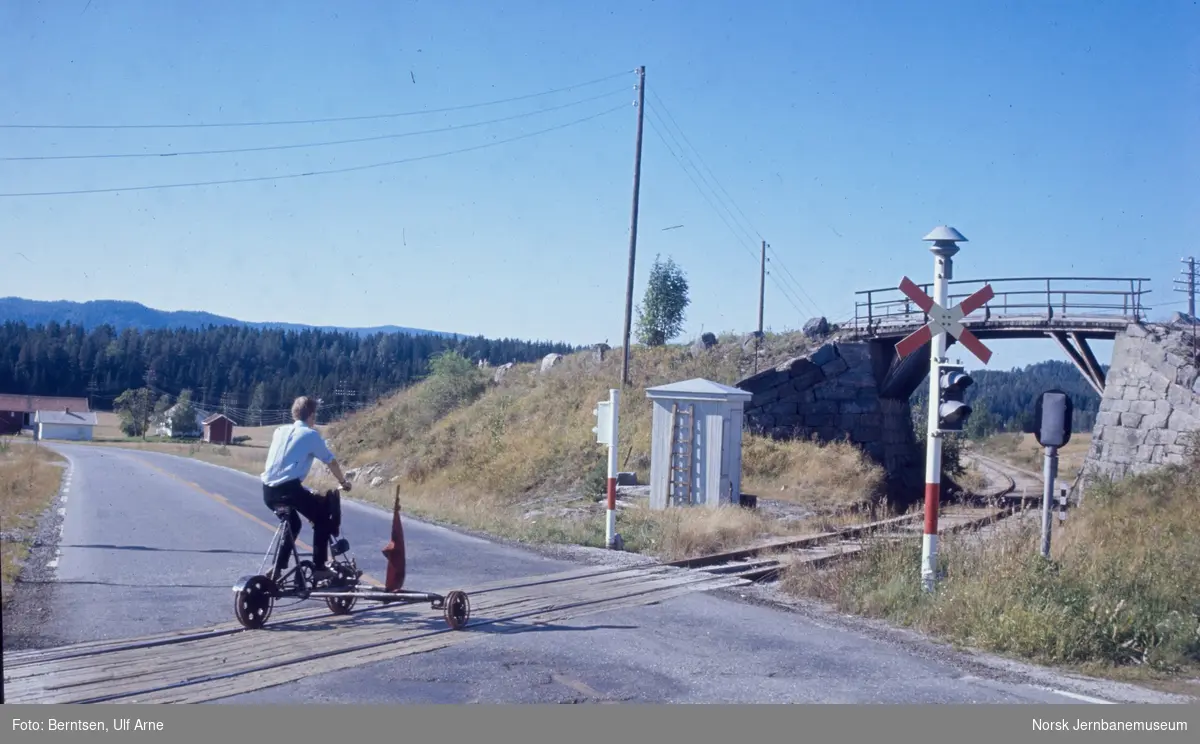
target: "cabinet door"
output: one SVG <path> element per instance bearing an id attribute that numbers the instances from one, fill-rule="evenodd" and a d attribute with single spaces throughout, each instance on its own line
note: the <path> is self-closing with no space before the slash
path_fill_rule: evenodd
<path id="1" fill-rule="evenodd" d="M 727 498 L 728 489 L 727 480 L 723 465 L 725 452 L 725 429 L 723 416 L 719 414 L 710 414 L 705 417 L 705 435 L 703 444 L 705 456 L 705 505 L 715 506 L 721 503 L 723 498 Z"/>

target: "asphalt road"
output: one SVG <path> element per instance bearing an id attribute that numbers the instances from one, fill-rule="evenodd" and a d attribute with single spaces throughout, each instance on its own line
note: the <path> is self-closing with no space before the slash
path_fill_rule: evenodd
<path id="1" fill-rule="evenodd" d="M 649 606 L 586 617 L 546 628 L 479 632 L 479 639 L 440 650 L 331 673 L 226 700 L 235 703 L 280 702 L 674 702 L 1079 703 L 1080 696 L 1021 674 L 990 672 L 946 649 L 918 648 L 776 608 L 711 594 L 691 594 Z M 93 446 L 53 445 L 70 459 L 60 542 L 35 553 L 31 583 L 21 584 L 5 621 L 6 647 L 49 646 L 188 628 L 232 621 L 231 583 L 240 575 L 256 572 L 275 526 L 255 478 L 197 461 L 154 453 Z M 434 590 L 568 570 L 573 564 L 407 519 L 405 523 L 410 588 Z M 385 566 L 380 549 L 388 539 L 390 512 L 350 502 L 344 509 L 343 528 L 363 569 L 382 580 Z M 312 540 L 306 523 L 301 539 Z"/>

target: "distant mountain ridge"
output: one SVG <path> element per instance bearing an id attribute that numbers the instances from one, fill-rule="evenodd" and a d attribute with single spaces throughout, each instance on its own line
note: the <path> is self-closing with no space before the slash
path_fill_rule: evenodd
<path id="1" fill-rule="evenodd" d="M 356 328 L 332 326 L 318 326 L 281 322 L 261 322 L 245 321 L 201 311 L 167 311 L 151 308 L 137 302 L 116 300 L 68 301 L 43 301 L 14 297 L 0 298 L 0 322 L 9 321 L 22 322 L 31 326 L 53 322 L 74 324 L 90 329 L 107 324 L 119 331 L 128 328 L 140 330 L 191 328 L 201 328 L 209 326 L 239 326 L 262 329 L 335 331 L 365 335 L 380 333 L 399 333 L 461 338 L 463 334 L 391 325 Z"/>

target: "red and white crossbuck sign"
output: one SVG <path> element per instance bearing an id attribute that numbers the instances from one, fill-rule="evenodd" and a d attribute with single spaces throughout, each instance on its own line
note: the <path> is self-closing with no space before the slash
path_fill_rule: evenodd
<path id="1" fill-rule="evenodd" d="M 983 306 L 995 296 L 990 284 L 985 286 L 962 301 L 958 306 L 947 309 L 940 306 L 914 283 L 905 276 L 899 287 L 903 293 L 922 309 L 929 319 L 927 324 L 900 341 L 895 348 L 901 358 L 906 357 L 940 334 L 946 332 L 986 364 L 993 353 L 968 329 L 961 322 L 963 318 Z"/>

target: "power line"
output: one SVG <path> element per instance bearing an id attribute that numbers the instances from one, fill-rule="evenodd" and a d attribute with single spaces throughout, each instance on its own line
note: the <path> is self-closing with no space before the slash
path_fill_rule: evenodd
<path id="1" fill-rule="evenodd" d="M 0 197 L 25 197 L 58 196 L 92 194 L 223 185 L 285 180 L 362 171 L 455 155 L 497 146 L 532 137 L 573 126 L 613 113 L 627 107 L 620 105 L 604 111 L 566 123 L 509 138 L 464 148 L 402 159 L 349 167 L 277 175 L 153 185 L 39 192 L 0 193 Z"/>
<path id="2" fill-rule="evenodd" d="M 730 218 L 736 221 L 731 210 L 726 207 L 724 212 L 714 204 L 698 181 L 693 177 L 681 158 L 676 154 L 670 144 L 666 142 L 660 130 L 666 131 L 671 138 L 682 152 L 684 147 L 665 124 L 655 109 L 648 109 L 648 111 L 653 111 L 658 122 L 652 121 L 657 135 L 663 140 L 664 144 L 696 187 L 697 189 L 725 224 L 730 231 L 734 238 L 742 242 L 743 248 L 757 261 L 753 251 L 745 240 L 749 237 L 749 233 L 739 224 L 741 228 L 741 232 L 730 223 L 729 219 L 726 218 L 724 213 L 728 213 Z M 805 304 L 799 297 L 795 290 L 788 286 L 783 282 L 771 271 L 769 275 L 772 281 L 781 292 L 785 298 L 801 316 L 805 315 L 807 311 L 801 309 L 798 304 Z M 703 174 L 700 174 L 701 178 L 713 193 L 717 200 L 721 200 L 707 180 L 703 178 Z M 778 263 L 786 272 L 786 267 L 772 249 L 775 258 L 771 263 Z M 820 314 L 814 307 L 815 303 L 810 303 L 810 308 L 808 312 L 812 312 Z M 757 230 L 752 231 L 757 234 Z"/>
<path id="3" fill-rule="evenodd" d="M 690 141 L 661 98 L 654 90 L 649 90 L 656 101 L 655 108 L 660 109 L 678 132 L 680 137 L 694 155 L 696 159 L 712 179 L 716 186 L 725 196 L 728 201 L 742 218 L 750 233 L 750 242 L 754 242 L 755 236 L 760 240 L 766 240 L 755 227 L 707 164 L 698 150 Z M 820 310 L 812 299 L 783 263 L 782 260 L 772 247 L 772 252 L 775 256 L 777 262 L 794 284 L 796 289 L 807 298 L 813 311 L 820 315 Z M 701 173 L 701 178 L 708 182 Z M 730 212 L 731 219 L 734 213 Z"/>
<path id="4" fill-rule="evenodd" d="M 817 304 L 806 291 L 804 288 L 785 265 L 780 261 L 780 265 L 787 277 L 789 277 L 797 290 L 804 295 L 812 309 L 818 314 L 822 314 Z M 773 246 L 767 245 L 778 260 L 778 254 L 774 252 Z"/>
<path id="5" fill-rule="evenodd" d="M 740 242 L 743 239 L 721 211 L 713 202 L 707 193 L 691 173 L 660 130 L 663 126 L 655 122 L 656 113 L 650 120 L 651 127 L 680 167 L 705 200 L 730 231 L 734 238 Z M 772 276 L 772 280 L 780 289 L 787 301 L 803 316 L 803 312 L 796 305 L 795 301 L 785 288 L 780 285 L 773 275 L 768 274 Z M 743 241 L 742 247 L 750 251 Z M 751 250 L 750 254 L 753 259 L 753 254 Z M 648 112 L 652 110 L 647 108 Z"/>
<path id="6" fill-rule="evenodd" d="M 657 115 L 652 108 L 647 107 L 647 113 L 653 113 L 650 119 L 651 127 L 669 152 L 709 205 L 729 230 L 742 247 L 747 250 L 751 257 L 757 259 L 753 253 L 743 241 L 743 236 L 739 234 L 722 212 L 713 202 L 708 194 L 691 173 L 663 134 L 661 129 L 674 139 L 674 135 L 661 124 L 656 122 Z M 804 315 L 804 311 L 799 308 L 791 293 L 775 278 L 774 274 L 769 273 L 773 282 L 780 290 L 784 297 L 800 315 Z M 679 144 L 677 139 L 675 144 Z"/>
<path id="7" fill-rule="evenodd" d="M 255 121 L 214 123 L 110 124 L 71 125 L 61 124 L 0 124 L 0 129 L 115 129 L 169 129 L 192 128 L 226 128 L 327 123 L 384 119 L 452 112 L 495 105 L 541 97 L 597 84 L 628 75 L 628 70 L 598 79 L 546 91 L 484 102 L 432 109 L 378 114 L 293 120 Z"/>
<path id="8" fill-rule="evenodd" d="M 302 143 L 222 149 L 163 152 L 22 156 L 0 157 L 1 162 L 100 159 L 158 158 L 232 154 L 312 148 L 355 144 L 446 132 L 505 122 L 568 108 L 625 93 L 625 88 L 607 93 L 559 105 L 499 118 L 459 125 L 358 138 Z"/>

